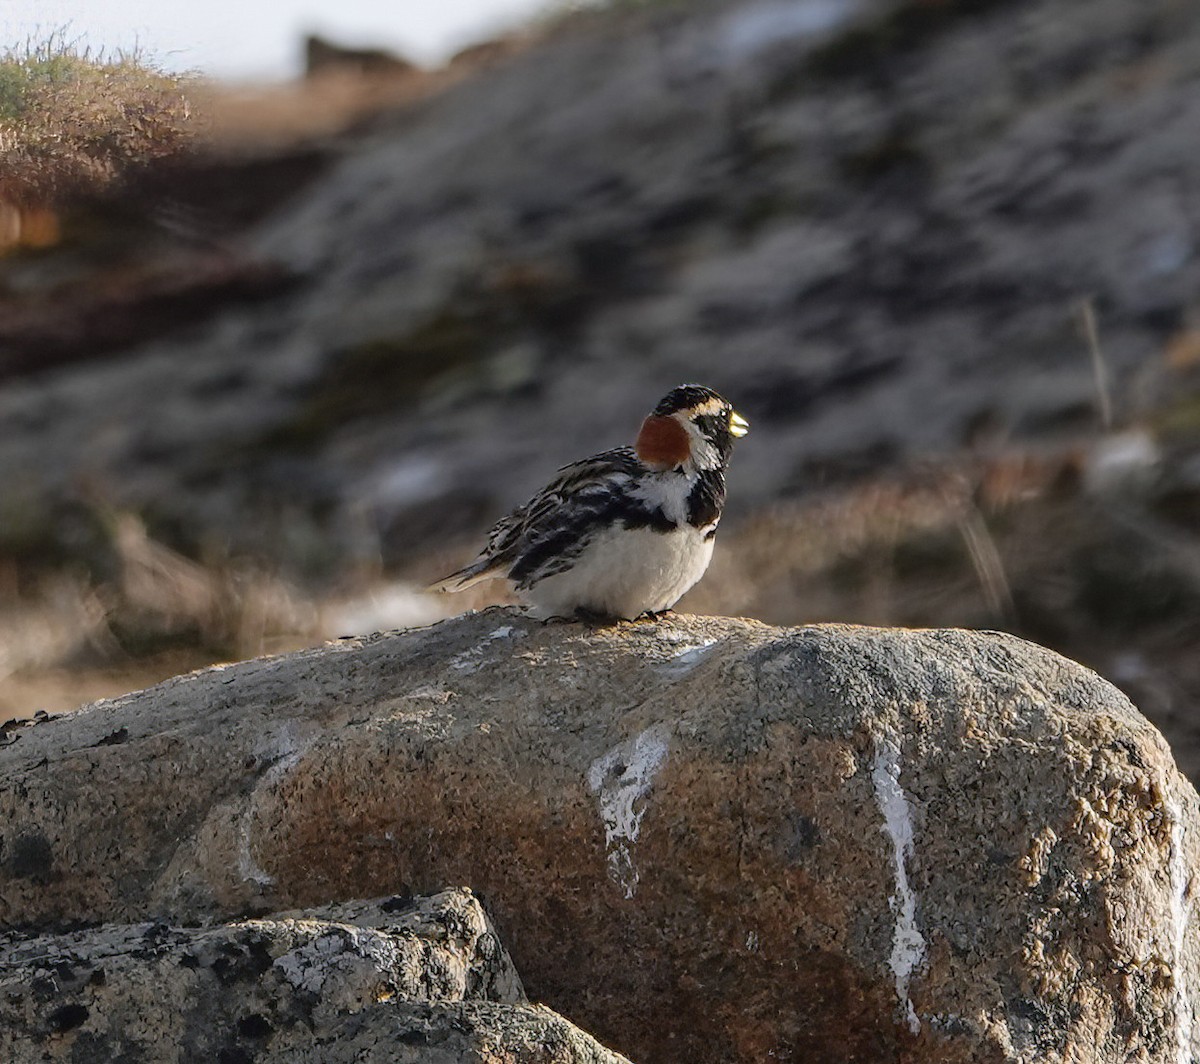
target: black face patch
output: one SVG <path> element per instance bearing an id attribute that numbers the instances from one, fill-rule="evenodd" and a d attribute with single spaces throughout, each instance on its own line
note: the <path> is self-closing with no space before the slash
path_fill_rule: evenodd
<path id="1" fill-rule="evenodd" d="M 676 387 L 664 397 L 653 411 L 655 415 L 666 416 L 716 400 L 726 408 L 726 420 L 732 407 L 724 398 L 714 391 L 704 386 L 690 384 Z"/>
<path id="2" fill-rule="evenodd" d="M 733 449 L 734 439 L 729 427 L 730 412 L 726 411 L 720 414 L 710 415 L 703 415 L 694 419 L 694 423 L 704 437 L 709 441 L 719 458 L 720 463 L 723 467 L 729 460 Z"/>

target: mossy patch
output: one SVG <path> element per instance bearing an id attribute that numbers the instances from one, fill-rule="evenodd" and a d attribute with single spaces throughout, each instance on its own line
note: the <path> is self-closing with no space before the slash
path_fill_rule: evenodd
<path id="1" fill-rule="evenodd" d="M 852 28 L 815 50 L 809 60 L 809 70 L 819 76 L 829 78 L 852 76 L 899 55 L 925 46 L 963 20 L 983 15 L 1001 7 L 1013 5 L 1014 0 L 910 0 L 895 6 L 878 18 Z"/>
<path id="2" fill-rule="evenodd" d="M 60 500 L 54 501 L 16 480 L 0 496 L 0 561 L 13 561 L 18 578 L 50 569 L 72 568 L 95 578 L 110 574 L 113 562 L 107 533 L 94 510 L 82 503 Z"/>
<path id="3" fill-rule="evenodd" d="M 519 387 L 533 376 L 526 364 L 537 359 L 529 354 L 544 338 L 564 346 L 578 323 L 585 319 L 598 290 L 607 283 L 614 288 L 623 282 L 603 276 L 617 250 L 590 248 L 591 259 L 579 248 L 578 261 L 568 265 L 513 262 L 493 264 L 407 331 L 374 338 L 336 350 L 293 414 L 250 445 L 252 449 L 301 450 L 316 446 L 338 427 L 359 419 L 410 412 L 419 404 L 427 408 L 431 400 L 455 401 L 480 392 L 504 391 Z"/>
<path id="4" fill-rule="evenodd" d="M 352 420 L 398 410 L 416 403 L 439 383 L 481 361 L 490 346 L 486 318 L 446 308 L 405 334 L 375 339 L 337 351 L 307 399 L 292 416 L 274 428 L 258 445 L 266 448 L 299 449 L 315 445 L 334 429 Z"/>
<path id="5" fill-rule="evenodd" d="M 929 166 L 929 161 L 911 132 L 898 128 L 888 132 L 875 141 L 842 157 L 839 162 L 842 173 L 851 181 L 868 184 L 900 172 L 923 174 Z"/>
<path id="6" fill-rule="evenodd" d="M 969 552 L 961 531 L 956 525 L 933 529 L 915 529 L 905 538 L 896 543 L 892 553 L 892 566 L 897 579 L 915 581 L 919 583 L 972 577 L 973 571 Z"/>
<path id="7" fill-rule="evenodd" d="M 873 74 L 885 69 L 895 60 L 930 45 L 961 22 L 1015 4 L 1016 0 L 906 0 L 889 8 L 876 17 L 860 21 L 808 52 L 774 77 L 769 94 L 776 99 L 793 95 L 820 81 L 833 81 Z"/>
<path id="8" fill-rule="evenodd" d="M 1154 428 L 1165 438 L 1176 442 L 1200 440 L 1200 392 L 1193 392 L 1181 396 L 1158 411 L 1153 418 Z"/>

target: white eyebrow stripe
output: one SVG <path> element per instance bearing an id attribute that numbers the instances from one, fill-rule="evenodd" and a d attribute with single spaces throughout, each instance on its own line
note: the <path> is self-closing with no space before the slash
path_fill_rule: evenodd
<path id="1" fill-rule="evenodd" d="M 708 400 L 701 404 L 688 408 L 685 412 L 691 417 L 710 415 L 716 415 L 722 413 L 725 408 L 725 404 L 723 400 L 716 398 Z"/>

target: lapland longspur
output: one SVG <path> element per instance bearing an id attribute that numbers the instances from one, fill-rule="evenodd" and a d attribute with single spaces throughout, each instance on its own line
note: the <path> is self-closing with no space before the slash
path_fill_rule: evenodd
<path id="1" fill-rule="evenodd" d="M 725 475 L 735 438 L 745 435 L 749 424 L 716 391 L 697 385 L 683 385 L 670 391 L 643 422 L 634 446 L 613 449 L 563 467 L 552 483 L 492 528 L 485 548 L 474 562 L 431 587 L 435 591 L 459 591 L 489 578 L 506 577 L 522 597 L 544 616 L 568 617 L 580 613 L 627 619 L 668 610 L 701 578 L 709 564 L 726 493 Z"/>

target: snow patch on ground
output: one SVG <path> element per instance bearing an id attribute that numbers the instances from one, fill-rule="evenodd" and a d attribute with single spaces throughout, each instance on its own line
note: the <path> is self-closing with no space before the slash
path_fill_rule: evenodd
<path id="1" fill-rule="evenodd" d="M 768 47 L 828 33 L 843 27 L 859 14 L 860 4 L 851 0 L 777 0 L 742 7 L 725 18 L 718 30 L 718 45 L 725 63 L 731 65 L 741 62 Z"/>

